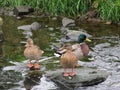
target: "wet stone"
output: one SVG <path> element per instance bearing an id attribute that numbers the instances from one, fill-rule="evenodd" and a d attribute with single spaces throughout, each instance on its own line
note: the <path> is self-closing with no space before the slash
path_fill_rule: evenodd
<path id="1" fill-rule="evenodd" d="M 32 30 L 38 30 L 39 29 L 41 25 L 37 22 L 33 22 L 31 25 Z"/>
<path id="2" fill-rule="evenodd" d="M 62 23 L 64 27 L 71 26 L 75 26 L 75 21 L 71 19 L 67 18 L 63 18 Z"/>
<path id="3" fill-rule="evenodd" d="M 16 72 L 12 70 L 6 71 L 1 71 L 0 69 L 1 74 L 0 72 L 0 90 L 8 90 L 8 88 L 15 86 L 17 86 L 16 82 L 20 82 L 18 81 L 22 80 L 22 74 L 20 72 Z"/>
<path id="4" fill-rule="evenodd" d="M 105 81 L 109 74 L 109 73 L 104 70 L 100 70 L 92 68 L 84 67 L 80 67 L 82 68 L 77 68 L 75 69 L 76 75 L 72 77 L 71 76 L 65 77 L 63 75 L 63 69 L 59 69 L 55 71 L 47 71 L 46 73 L 46 77 L 53 81 L 54 82 L 60 87 L 61 87 L 62 90 L 70 90 L 77 89 L 79 87 L 84 87 L 89 86 L 96 85 L 104 81 Z"/>
<path id="5" fill-rule="evenodd" d="M 23 30 L 27 32 L 30 32 L 32 30 L 38 30 L 39 29 L 41 25 L 37 22 L 34 22 L 30 25 L 26 25 L 18 26 L 17 29 L 19 30 Z"/>
<path id="6" fill-rule="evenodd" d="M 31 31 L 31 25 L 21 25 L 23 26 L 18 26 L 17 29 L 20 30 Z"/>
<path id="7" fill-rule="evenodd" d="M 22 15 L 26 15 L 34 11 L 35 10 L 31 7 L 27 6 L 18 6 L 13 9 L 14 15 L 18 16 Z"/>

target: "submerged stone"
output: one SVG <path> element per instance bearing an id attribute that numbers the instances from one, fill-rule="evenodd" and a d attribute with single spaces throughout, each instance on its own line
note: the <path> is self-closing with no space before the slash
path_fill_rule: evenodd
<path id="1" fill-rule="evenodd" d="M 30 25 L 26 25 L 18 26 L 17 29 L 19 30 L 23 30 L 27 32 L 30 32 L 32 30 L 38 30 L 39 29 L 41 25 L 37 22 L 34 22 Z"/>
<path id="2" fill-rule="evenodd" d="M 23 26 L 18 26 L 17 29 L 20 30 L 20 29 L 23 30 L 27 31 L 31 31 L 31 25 L 21 25 Z"/>
<path id="3" fill-rule="evenodd" d="M 63 18 L 62 21 L 62 23 L 64 27 L 69 26 L 75 26 L 75 21 L 71 19 L 67 18 Z"/>
<path id="4" fill-rule="evenodd" d="M 33 22 L 31 25 L 32 30 L 38 30 L 39 29 L 41 25 L 37 22 Z"/>
<path id="5" fill-rule="evenodd" d="M 109 73 L 104 70 L 100 70 L 86 67 L 80 67 L 82 68 L 77 68 L 75 69 L 76 75 L 72 77 L 71 76 L 65 77 L 63 75 L 63 70 L 61 69 L 59 69 L 55 71 L 50 71 L 46 72 L 46 77 L 53 81 L 54 82 L 60 87 L 63 89 L 61 90 L 72 90 L 79 87 L 89 86 L 96 85 L 104 81 L 105 81 L 109 74 Z"/>

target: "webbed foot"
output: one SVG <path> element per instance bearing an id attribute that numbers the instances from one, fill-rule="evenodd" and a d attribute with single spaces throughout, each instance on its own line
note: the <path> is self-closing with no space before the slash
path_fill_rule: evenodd
<path id="1" fill-rule="evenodd" d="M 33 66 L 32 62 L 31 64 L 30 62 L 27 66 L 30 68 L 34 67 Z"/>
<path id="2" fill-rule="evenodd" d="M 67 77 L 68 75 L 69 77 L 69 74 L 65 72 L 64 72 L 63 76 Z"/>
<path id="3" fill-rule="evenodd" d="M 77 74 L 74 72 L 70 72 L 69 75 L 71 76 L 75 76 Z"/>
<path id="4" fill-rule="evenodd" d="M 40 69 L 40 65 L 37 63 L 35 63 L 34 66 L 35 69 Z"/>

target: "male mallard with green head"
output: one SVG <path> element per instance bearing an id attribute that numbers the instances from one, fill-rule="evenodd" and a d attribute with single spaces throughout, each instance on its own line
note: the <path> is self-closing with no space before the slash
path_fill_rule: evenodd
<path id="1" fill-rule="evenodd" d="M 78 43 L 77 44 L 73 44 L 72 46 L 73 52 L 77 57 L 79 60 L 84 56 L 87 56 L 89 53 L 89 49 L 88 45 L 84 42 L 86 41 L 91 42 L 91 40 L 87 38 L 88 37 L 84 34 L 80 34 L 78 37 Z"/>
<path id="2" fill-rule="evenodd" d="M 80 34 L 78 37 L 78 43 L 77 44 L 73 44 L 72 47 L 72 52 L 76 55 L 79 60 L 80 60 L 84 57 L 82 56 L 87 56 L 89 52 L 89 48 L 87 44 L 86 45 L 85 41 L 91 42 L 91 40 L 87 38 L 88 37 L 84 34 Z M 62 55 L 62 54 L 64 51 L 64 49 L 63 48 L 59 48 L 57 51 L 57 54 Z"/>
<path id="3" fill-rule="evenodd" d="M 35 69 L 39 69 L 40 67 L 39 63 L 38 62 L 38 61 L 41 57 L 44 52 L 45 51 L 43 51 L 36 45 L 34 45 L 34 43 L 32 39 L 30 37 L 29 39 L 28 37 L 27 42 L 25 46 L 26 47 L 24 51 L 24 56 L 30 60 L 30 63 L 28 65 L 29 68 L 34 67 Z M 33 65 L 31 61 L 33 60 L 36 60 L 36 63 Z"/>

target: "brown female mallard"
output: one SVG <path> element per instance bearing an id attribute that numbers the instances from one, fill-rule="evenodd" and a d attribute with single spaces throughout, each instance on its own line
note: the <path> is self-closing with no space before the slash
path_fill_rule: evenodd
<path id="1" fill-rule="evenodd" d="M 62 76 L 70 76 L 68 75 L 73 76 L 75 75 L 74 68 L 77 63 L 78 60 L 75 54 L 73 53 L 72 52 L 72 45 L 71 44 L 67 44 L 63 47 L 65 50 L 61 57 L 61 61 L 60 62 L 64 69 L 64 75 Z M 69 68 L 73 70 L 72 71 L 68 73 L 68 72 L 65 70 Z"/>
<path id="2" fill-rule="evenodd" d="M 26 45 L 24 46 L 26 47 L 24 51 L 24 56 L 30 60 L 30 63 L 28 65 L 29 68 L 33 67 L 37 69 L 40 68 L 40 64 L 39 66 L 38 61 L 41 57 L 44 52 L 45 51 L 43 51 L 36 45 L 34 45 L 34 43 L 32 39 L 30 37 L 27 41 Z M 36 60 L 36 63 L 33 65 L 31 61 L 33 60 Z"/>

